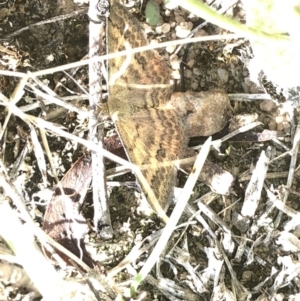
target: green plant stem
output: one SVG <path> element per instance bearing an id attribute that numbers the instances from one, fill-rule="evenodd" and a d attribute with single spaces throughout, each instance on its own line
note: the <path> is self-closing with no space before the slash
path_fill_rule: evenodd
<path id="1" fill-rule="evenodd" d="M 200 1 L 198 0 L 183 0 L 185 1 L 172 0 L 171 3 L 175 2 L 183 8 L 204 19 L 209 22 L 227 30 L 231 31 L 235 33 L 241 34 L 250 39 L 276 42 L 283 41 L 287 42 L 290 41 L 289 37 L 285 35 L 281 34 L 270 34 L 260 31 L 254 29 L 242 24 L 239 22 L 225 16 L 219 14 Z"/>

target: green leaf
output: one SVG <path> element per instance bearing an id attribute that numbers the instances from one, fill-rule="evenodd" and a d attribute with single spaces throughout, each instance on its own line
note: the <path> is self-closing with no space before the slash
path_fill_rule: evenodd
<path id="1" fill-rule="evenodd" d="M 161 18 L 160 13 L 160 9 L 159 5 L 156 1 L 152 0 L 149 0 L 146 6 L 145 12 L 146 20 L 149 25 L 153 26 L 157 25 Z"/>

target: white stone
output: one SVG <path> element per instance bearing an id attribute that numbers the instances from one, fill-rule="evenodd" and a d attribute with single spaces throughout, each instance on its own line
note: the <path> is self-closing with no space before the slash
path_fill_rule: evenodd
<path id="1" fill-rule="evenodd" d="M 193 27 L 193 24 L 190 22 L 182 22 L 180 25 L 176 26 L 175 30 L 176 32 L 176 36 L 179 38 L 186 38 L 189 34 L 191 31 Z"/>
<path id="2" fill-rule="evenodd" d="M 223 83 L 227 83 L 229 78 L 229 74 L 227 70 L 219 68 L 217 71 L 218 75 L 220 79 Z"/>

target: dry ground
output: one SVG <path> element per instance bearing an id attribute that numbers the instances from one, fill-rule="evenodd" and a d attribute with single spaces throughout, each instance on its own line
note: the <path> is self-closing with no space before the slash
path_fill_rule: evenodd
<path id="1" fill-rule="evenodd" d="M 178 50 L 176 46 L 160 50 L 163 56 L 170 59 L 176 84 L 176 90 L 180 91 L 180 73 L 184 75 L 184 89 L 195 91 L 222 88 L 233 97 L 238 93 L 272 93 L 272 99 L 248 100 L 239 98 L 232 100 L 233 116 L 229 126 L 219 137 L 245 124 L 260 121 L 258 126 L 236 139 L 232 138 L 221 144 L 220 151 L 212 150 L 208 158 L 237 178 L 228 196 L 216 194 L 205 184 L 198 182 L 189 203 L 200 216 L 190 219 L 191 213 L 185 213 L 182 217 L 180 223 L 190 222 L 186 227 L 179 228 L 174 232 L 159 266 L 152 270 L 151 277 L 140 288 L 138 299 L 144 300 L 211 300 L 281 300 L 297 300 L 299 296 L 299 254 L 300 246 L 298 225 L 299 195 L 299 172 L 291 170 L 291 158 L 297 159 L 299 138 L 297 123 L 297 93 L 292 94 L 268 83 L 255 82 L 248 70 L 248 61 L 253 58 L 248 40 L 224 40 L 185 45 Z M 20 78 L 1 74 L 2 70 L 33 72 L 81 60 L 88 52 L 88 18 L 83 14 L 63 20 L 30 28 L 10 38 L 6 38 L 9 34 L 27 26 L 80 8 L 71 2 L 66 4 L 35 0 L 31 1 L 8 1 L 0 4 L 0 70 L 0 92 L 10 98 Z M 88 191 L 83 211 L 91 230 L 85 239 L 86 247 L 105 275 L 122 261 L 132 248 L 147 238 L 145 250 L 130 265 L 115 276 L 115 281 L 127 297 L 130 281 L 147 259 L 155 234 L 165 226 L 147 206 L 145 199 L 135 184 L 135 176 L 130 173 L 108 179 L 109 204 L 114 234 L 113 240 L 102 241 L 92 229 L 92 193 Z M 47 200 L 46 192 L 54 187 L 56 183 L 47 160 L 47 185 L 43 182 L 33 145 L 31 130 L 26 123 L 12 114 L 1 140 L 1 159 L 7 170 L 10 179 L 21 195 L 34 221 L 41 226 L 43 222 L 45 207 L 36 201 Z M 45 85 L 60 97 L 76 96 L 70 101 L 83 112 L 89 110 L 87 93 L 88 89 L 88 72 L 85 66 L 64 72 L 58 72 L 39 77 L 40 83 L 30 80 L 17 107 L 28 109 L 28 113 L 46 119 L 70 133 L 87 138 L 88 119 L 68 110 L 60 110 L 57 105 L 46 103 L 36 91 L 46 90 Z M 204 21 L 179 8 L 172 11 L 161 9 L 162 23 L 156 27 L 147 26 L 138 4 L 130 7 L 130 11 L 143 23 L 150 40 L 167 41 L 179 38 Z M 6 257 L 8 251 L 3 242 L 3 254 L 0 258 L 3 272 L 0 279 L 0 300 L 40 300 L 39 296 L 29 294 L 33 289 L 28 281 L 16 281 L 10 274 L 16 270 L 20 278 L 25 277 L 20 266 L 12 265 Z M 47 131 L 47 136 L 57 174 L 60 180 L 86 149 L 78 143 Z M 226 13 L 244 23 L 245 14 L 242 4 L 238 2 Z M 104 120 L 106 139 L 116 145 L 115 130 L 110 120 Z M 198 31 L 198 35 L 224 34 L 225 31 L 208 24 Z M 272 130 L 270 139 L 257 139 L 264 129 Z M 183 187 L 188 176 L 178 173 L 178 187 Z M 0 122 L 3 127 L 7 112 L 2 105 L 0 112 Z M 190 140 L 190 146 L 202 144 L 205 139 L 200 137 Z M 216 10 L 227 5 L 225 1 L 211 4 Z M 113 152 L 125 156 L 121 147 L 113 147 Z M 115 164 L 106 160 L 106 170 L 114 168 Z M 103 94 L 105 99 L 105 80 Z"/>

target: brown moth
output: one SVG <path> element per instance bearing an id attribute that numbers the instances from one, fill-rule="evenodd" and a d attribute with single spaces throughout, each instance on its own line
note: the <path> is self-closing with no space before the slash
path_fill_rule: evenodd
<path id="1" fill-rule="evenodd" d="M 168 104 L 173 88 L 170 82 L 170 65 L 155 51 L 146 51 L 127 56 L 123 56 L 109 61 L 109 94 L 108 104 L 110 112 L 130 161 L 140 166 L 145 165 L 150 166 L 145 170 L 143 170 L 143 174 L 153 191 L 161 207 L 166 208 L 169 202 L 175 182 L 176 171 L 174 166 L 158 166 L 157 163 L 168 162 L 180 158 L 183 153 L 183 147 L 186 143 L 184 132 L 184 124 L 176 109 Z M 108 46 L 109 52 L 115 52 L 147 45 L 140 23 L 131 15 L 116 1 L 112 1 L 108 27 Z M 143 191 L 147 193 L 146 189 L 142 184 Z M 147 198 L 151 205 L 156 206 Z"/>
<path id="2" fill-rule="evenodd" d="M 71 169 L 66 174 L 57 186 L 54 192 L 51 200 L 47 207 L 44 218 L 43 229 L 50 237 L 70 251 L 92 268 L 94 266 L 93 261 L 85 248 L 83 240 L 85 235 L 88 231 L 88 227 L 84 218 L 79 212 L 81 206 L 90 184 L 92 175 L 91 168 L 91 161 L 89 157 L 83 156 L 75 162 Z M 61 252 L 57 251 L 64 261 L 70 264 L 68 257 Z M 50 255 L 45 252 L 48 256 Z"/>

